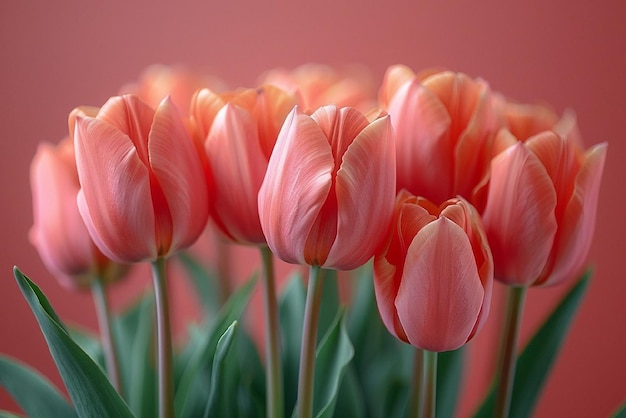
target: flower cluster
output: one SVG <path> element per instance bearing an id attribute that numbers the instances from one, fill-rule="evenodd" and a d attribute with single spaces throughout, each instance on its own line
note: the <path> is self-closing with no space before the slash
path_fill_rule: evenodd
<path id="1" fill-rule="evenodd" d="M 281 349 L 271 254 L 287 262 L 311 267 L 302 335 L 296 412 L 299 417 L 311 417 L 313 408 L 316 337 L 325 269 L 354 270 L 373 260 L 373 281 L 379 314 L 390 334 L 428 354 L 459 349 L 477 334 L 488 318 L 494 278 L 518 291 L 533 285 L 553 285 L 576 277 L 582 271 L 593 234 L 599 190 L 607 147 L 605 143 L 585 150 L 572 112 L 560 118 L 547 107 L 514 103 L 490 89 L 487 82 L 462 73 L 429 70 L 418 73 L 402 65 L 388 67 L 376 98 L 371 80 L 361 68 L 341 70 L 311 64 L 292 71 L 274 70 L 264 74 L 257 87 L 226 90 L 216 77 L 199 77 L 181 69 L 153 66 L 140 83 L 124 87 L 124 95 L 112 97 L 101 108 L 78 107 L 70 114 L 68 138 L 56 147 L 42 144 L 31 166 L 34 222 L 30 237 L 48 268 L 70 287 L 87 287 L 121 278 L 125 263 L 150 262 L 154 267 L 159 322 L 159 416 L 175 416 L 164 260 L 195 243 L 209 221 L 231 242 L 258 247 L 264 256 L 267 416 L 282 418 L 285 410 Z M 503 357 L 498 407 L 504 417 L 511 401 L 506 366 L 516 359 Z M 425 415 L 434 415 L 434 401 L 424 391 L 408 408 L 420 408 Z M 427 366 L 422 389 L 430 386 Z"/>

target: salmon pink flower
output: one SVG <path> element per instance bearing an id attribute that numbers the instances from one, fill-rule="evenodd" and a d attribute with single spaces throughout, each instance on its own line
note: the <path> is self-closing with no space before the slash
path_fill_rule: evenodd
<path id="1" fill-rule="evenodd" d="M 450 199 L 438 207 L 426 199 L 414 196 L 403 190 L 397 196 L 394 218 L 390 228 L 387 242 L 377 254 L 374 260 L 374 280 L 377 303 L 384 323 L 390 332 L 398 338 L 419 348 L 439 352 L 457 349 L 471 339 L 485 323 L 490 307 L 493 279 L 493 261 L 478 213 L 468 202 L 461 198 Z"/>
<path id="2" fill-rule="evenodd" d="M 74 156 L 74 147 L 70 138 L 66 138 L 57 146 L 41 143 L 31 164 L 30 173 L 34 223 L 29 233 L 30 240 L 37 250 L 48 270 L 54 274 L 62 285 L 71 289 L 88 288 L 96 278 L 107 281 L 115 280 L 125 272 L 126 268 L 106 258 L 94 244 L 80 216 L 76 200 L 80 186 Z"/>
<path id="3" fill-rule="evenodd" d="M 113 259 L 128 262 L 153 261 L 193 244 L 206 225 L 208 214 L 208 190 L 203 168 L 199 155 L 178 111 L 168 97 L 154 110 L 132 94 L 110 98 L 94 117 L 79 113 L 76 119 L 74 134 L 77 166 L 81 187 L 78 197 L 78 204 L 81 215 L 93 239 L 103 253 Z"/>
<path id="4" fill-rule="evenodd" d="M 298 67 L 292 70 L 278 69 L 271 70 L 262 76 L 261 80 L 262 84 L 273 84 L 284 90 L 298 95 L 299 106 L 307 113 L 325 105 L 334 105 L 338 107 L 353 107 L 362 112 L 367 112 L 376 106 L 374 83 L 368 70 L 359 66 L 350 66 L 343 68 L 336 68 L 326 65 L 309 63 Z"/>
<path id="5" fill-rule="evenodd" d="M 310 116 L 295 108 L 288 116 L 281 130 L 259 193 L 259 214 L 268 245 L 277 256 L 287 262 L 320 266 L 324 268 L 351 269 L 358 267 L 371 258 L 384 236 L 392 215 L 395 190 L 395 153 L 388 116 L 374 115 L 369 119 L 355 109 L 327 106 L 319 109 Z"/>
<path id="6" fill-rule="evenodd" d="M 199 90 L 192 99 L 191 110 L 193 123 L 204 145 L 212 177 L 214 181 L 210 202 L 210 208 L 212 219 L 222 232 L 235 242 L 247 244 L 265 244 L 265 238 L 260 224 L 258 212 L 258 192 L 266 172 L 268 162 L 281 127 L 288 113 L 296 104 L 294 96 L 274 86 L 267 85 L 254 89 L 245 89 L 218 95 L 208 89 Z"/>
<path id="7" fill-rule="evenodd" d="M 462 195 L 471 201 L 476 187 L 487 173 L 491 156 L 491 143 L 502 122 L 497 110 L 495 98 L 485 82 L 472 79 L 465 74 L 449 72 L 415 74 L 405 66 L 392 66 L 387 71 L 379 94 L 380 106 L 389 113 L 395 132 L 397 160 L 397 190 L 404 189 L 438 203 L 457 195 Z"/>
<path id="8" fill-rule="evenodd" d="M 493 159 L 486 204 L 483 214 L 483 219 L 494 257 L 496 278 L 505 283 L 518 286 L 535 285 L 550 285 L 560 283 L 580 272 L 585 262 L 593 235 L 599 191 L 606 153 L 606 144 L 599 144 L 584 152 L 579 145 L 574 124 L 569 121 L 563 135 L 553 131 L 546 131 L 533 136 L 523 142 L 516 139 L 508 130 L 501 130 L 495 142 L 512 144 Z"/>

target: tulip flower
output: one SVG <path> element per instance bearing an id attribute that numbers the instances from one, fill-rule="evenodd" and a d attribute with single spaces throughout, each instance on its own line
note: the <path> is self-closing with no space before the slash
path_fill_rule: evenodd
<path id="1" fill-rule="evenodd" d="M 92 240 L 79 213 L 76 199 L 80 186 L 74 156 L 74 146 L 70 138 L 66 138 L 57 146 L 41 143 L 31 164 L 30 174 L 34 223 L 29 234 L 30 240 L 39 253 L 44 264 L 55 276 L 63 286 L 72 289 L 80 289 L 89 288 L 96 279 L 111 281 L 120 277 L 126 269 L 103 255 Z"/>
<path id="2" fill-rule="evenodd" d="M 261 84 L 273 84 L 288 92 L 298 95 L 299 106 L 308 113 L 320 107 L 328 105 L 334 105 L 338 107 L 353 107 L 362 112 L 367 112 L 376 106 L 375 92 L 371 74 L 367 69 L 357 66 L 352 66 L 344 68 L 334 68 L 328 65 L 316 64 L 305 64 L 292 70 L 278 69 L 270 70 L 261 77 Z"/>
<path id="3" fill-rule="evenodd" d="M 397 190 L 405 189 L 416 195 L 423 196 L 436 203 L 440 203 L 453 196 L 460 195 L 472 201 L 475 189 L 488 172 L 493 138 L 502 123 L 497 108 L 495 99 L 485 81 L 472 79 L 465 74 L 449 72 L 413 74 L 411 70 L 403 66 L 392 66 L 387 70 L 379 95 L 380 106 L 389 113 L 395 131 L 397 162 Z"/>
<path id="4" fill-rule="evenodd" d="M 583 266 L 591 244 L 595 223 L 597 203 L 607 147 L 605 143 L 597 145 L 585 152 L 578 145 L 577 135 L 563 136 L 554 131 L 546 131 L 533 136 L 523 142 L 516 139 L 508 130 L 502 130 L 495 141 L 512 144 L 497 156 L 492 163 L 486 206 L 483 212 L 483 220 L 494 256 L 496 278 L 505 283 L 517 286 L 558 284 L 579 273 Z"/>
<path id="5" fill-rule="evenodd" d="M 405 191 L 400 191 L 396 201 L 395 213 L 386 245 L 378 252 L 374 260 L 374 280 L 377 302 L 384 324 L 394 336 L 421 349 L 439 352 L 457 349 L 475 336 L 485 322 L 490 306 L 493 278 L 493 261 L 478 213 L 467 201 L 461 198 L 450 199 L 438 207 L 424 198 L 416 197 Z"/>
<path id="6" fill-rule="evenodd" d="M 214 183 L 210 200 L 210 211 L 213 220 L 223 233 L 235 242 L 247 244 L 266 244 L 259 220 L 257 196 L 266 171 L 268 162 L 281 127 L 288 113 L 296 104 L 295 97 L 273 86 L 263 86 L 257 89 L 247 89 L 232 93 L 218 95 L 207 89 L 198 91 L 192 101 L 191 107 L 192 119 L 198 134 L 203 141 Z"/>
<path id="7" fill-rule="evenodd" d="M 208 190 L 202 164 L 194 144 L 176 108 L 167 98 L 154 110 L 133 95 L 111 98 L 94 117 L 83 115 L 77 116 L 74 134 L 77 166 L 81 187 L 78 197 L 79 210 L 92 237 L 103 253 L 115 260 L 134 262 L 165 257 L 194 243 L 206 225 L 208 214 Z"/>
<path id="8" fill-rule="evenodd" d="M 320 266 L 324 268 L 353 269 L 363 264 L 372 256 L 384 237 L 392 215 L 395 189 L 395 155 L 388 116 L 375 115 L 370 121 L 356 109 L 327 106 L 319 109 L 310 116 L 295 108 L 288 116 L 281 130 L 258 196 L 261 225 L 269 246 L 277 256 L 287 262 Z"/>

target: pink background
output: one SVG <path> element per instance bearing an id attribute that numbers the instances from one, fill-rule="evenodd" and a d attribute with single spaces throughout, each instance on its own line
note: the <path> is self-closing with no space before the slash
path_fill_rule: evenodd
<path id="1" fill-rule="evenodd" d="M 587 145 L 607 140 L 610 144 L 600 199 L 596 235 L 589 259 L 596 267 L 596 275 L 537 409 L 537 417 L 575 417 L 606 416 L 626 398 L 626 285 L 622 264 L 625 258 L 624 183 L 626 176 L 626 142 L 624 138 L 626 83 L 626 4 L 621 0 L 599 2 L 569 1 L 503 3 L 499 2 L 438 2 L 409 1 L 381 3 L 366 0 L 295 2 L 280 6 L 264 1 L 201 2 L 179 1 L 176 7 L 151 1 L 67 2 L 32 1 L 3 1 L 0 5 L 0 168 L 0 195 L 2 199 L 0 226 L 0 352 L 20 358 L 56 381 L 60 381 L 36 323 L 12 277 L 11 268 L 16 264 L 39 283 L 63 319 L 95 329 L 95 319 L 90 296 L 69 294 L 47 273 L 26 238 L 32 221 L 28 170 L 38 142 L 60 140 L 66 133 L 67 113 L 80 104 L 101 105 L 125 83 L 136 79 L 147 65 L 184 63 L 204 67 L 225 78 L 231 86 L 253 85 L 259 72 L 276 66 L 293 67 L 309 61 L 334 64 L 361 63 L 370 67 L 378 84 L 388 64 L 403 63 L 417 70 L 432 66 L 445 67 L 487 79 L 494 89 L 523 102 L 550 102 L 559 112 L 568 107 L 575 109 Z M 526 336 L 565 288 L 531 290 L 524 321 Z M 115 290 L 118 308 L 140 284 L 132 281 Z M 480 340 L 473 344 L 479 364 L 494 355 Z M 174 306 L 182 306 L 189 295 L 177 286 Z M 5 393 L 0 390 L 0 409 L 15 408 Z M 483 389 L 488 379 L 475 377 L 474 395 Z M 463 401 L 463 411 L 474 409 L 475 397 Z"/>

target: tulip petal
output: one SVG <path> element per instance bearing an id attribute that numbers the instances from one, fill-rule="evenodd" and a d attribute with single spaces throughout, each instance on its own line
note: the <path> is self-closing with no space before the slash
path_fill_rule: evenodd
<path id="1" fill-rule="evenodd" d="M 138 155 L 145 165 L 149 167 L 149 161 L 147 144 L 147 140 L 152 124 L 154 116 L 154 110 L 134 95 L 126 95 L 113 97 L 108 100 L 98 113 L 98 119 L 107 122 L 120 131 L 128 136 L 134 144 L 138 151 Z"/>
<path id="2" fill-rule="evenodd" d="M 162 249 L 169 255 L 172 251 L 189 246 L 194 242 L 203 230 L 206 224 L 208 213 L 208 191 L 201 162 L 195 146 L 184 125 L 180 113 L 169 97 L 157 108 L 148 141 L 150 165 L 153 173 L 157 180 L 165 199 L 161 208 L 155 198 L 156 192 L 153 188 L 154 211 L 158 218 L 154 220 L 161 223 L 157 230 L 164 234 L 168 233 L 167 222 L 171 222 L 170 230 L 171 237 L 170 246 Z"/>
<path id="3" fill-rule="evenodd" d="M 395 300 L 397 296 L 401 280 L 401 271 L 397 265 L 391 264 L 385 255 L 377 255 L 374 260 L 374 286 L 378 309 L 382 320 L 384 324 L 391 334 L 408 343 L 408 340 L 400 322 L 395 304 Z"/>
<path id="4" fill-rule="evenodd" d="M 155 222 L 150 191 L 148 169 L 141 161 L 131 140 L 124 134 L 108 123 L 88 117 L 76 119 L 76 129 L 74 134 L 77 168 L 82 188 L 77 197 L 79 211 L 92 238 L 103 253 L 113 260 L 125 262 L 132 262 L 157 259 L 157 251 L 155 241 Z"/>
<path id="5" fill-rule="evenodd" d="M 33 195 L 33 209 L 34 225 L 30 231 L 29 238 L 38 251 L 47 267 L 51 269 L 68 287 L 75 287 L 76 282 L 68 277 L 88 273 L 95 264 L 96 250 L 77 209 L 76 198 L 79 188 L 78 178 L 73 161 L 64 161 L 63 157 L 62 142 L 57 149 L 47 144 L 40 145 L 32 162 L 30 178 Z"/>
<path id="6" fill-rule="evenodd" d="M 266 85 L 258 90 L 257 104 L 255 110 L 255 116 L 257 120 L 259 134 L 259 139 L 262 151 L 265 157 L 266 161 L 269 160 L 279 132 L 286 117 L 296 104 L 296 100 L 295 95 L 289 94 L 283 90 L 271 85 Z"/>
<path id="7" fill-rule="evenodd" d="M 464 231 L 457 225 L 443 216 L 431 223 L 418 232 L 409 249 L 396 302 L 399 319 L 411 344 L 430 351 L 443 351 L 454 350 L 466 343 L 476 323 L 484 298 L 484 293 L 478 273 L 470 243 Z"/>
<path id="8" fill-rule="evenodd" d="M 325 265 L 341 269 L 353 269 L 365 263 L 373 254 L 386 234 L 393 212 L 395 192 L 395 150 L 389 117 L 385 116 L 368 125 L 355 139 L 344 154 L 341 167 L 337 173 L 336 188 L 338 212 L 337 237 L 331 249 Z"/>
<path id="9" fill-rule="evenodd" d="M 451 157 L 453 146 L 450 135 L 451 120 L 446 108 L 442 104 L 437 96 L 414 80 L 403 85 L 391 101 L 389 110 L 396 140 L 397 178 L 397 190 L 405 188 L 415 195 L 420 195 L 438 203 L 448 198 L 452 192 L 452 180 L 450 175 L 453 162 Z"/>
<path id="10" fill-rule="evenodd" d="M 383 78 L 383 81 L 379 91 L 379 102 L 381 107 L 387 110 L 393 97 L 397 92 L 401 86 L 415 78 L 415 73 L 408 67 L 404 65 L 392 65 L 387 69 Z"/>
<path id="11" fill-rule="evenodd" d="M 209 89 L 205 88 L 200 90 L 193 96 L 190 107 L 190 113 L 194 121 L 203 141 L 208 134 L 215 118 L 218 112 L 225 104 L 224 100 L 220 96 Z"/>
<path id="12" fill-rule="evenodd" d="M 529 285 L 538 278 L 550 253 L 557 227 L 554 213 L 556 206 L 556 194 L 550 178 L 545 169 L 536 156 L 526 148 L 523 143 L 519 143 L 501 153 L 493 160 L 491 168 L 491 177 L 486 207 L 482 217 L 493 254 L 496 278 L 510 284 L 519 285 Z"/>
<path id="13" fill-rule="evenodd" d="M 319 125 L 296 107 L 288 116 L 279 134 L 275 148 L 268 165 L 267 172 L 258 195 L 259 212 L 262 228 L 269 246 L 276 255 L 287 262 L 306 264 L 304 256 L 306 243 L 312 226 L 327 198 L 331 187 L 334 162 L 330 145 Z"/>
<path id="14" fill-rule="evenodd" d="M 260 146 L 255 121 L 247 111 L 235 105 L 228 104 L 218 112 L 206 142 L 206 147 L 214 177 L 221 180 L 215 183 L 215 191 L 211 203 L 213 218 L 223 231 L 237 242 L 258 244 L 265 243 L 265 238 L 261 229 L 258 211 L 257 195 L 267 168 L 267 163 Z"/>
<path id="15" fill-rule="evenodd" d="M 552 253 L 552 261 L 544 273 L 541 281 L 536 284 L 553 285 L 570 279 L 582 269 L 586 260 L 591 244 L 595 227 L 597 207 L 601 180 L 605 163 L 607 144 L 603 143 L 593 147 L 585 155 L 585 159 L 579 173 L 576 178 L 574 191 L 568 203 L 556 237 Z"/>

